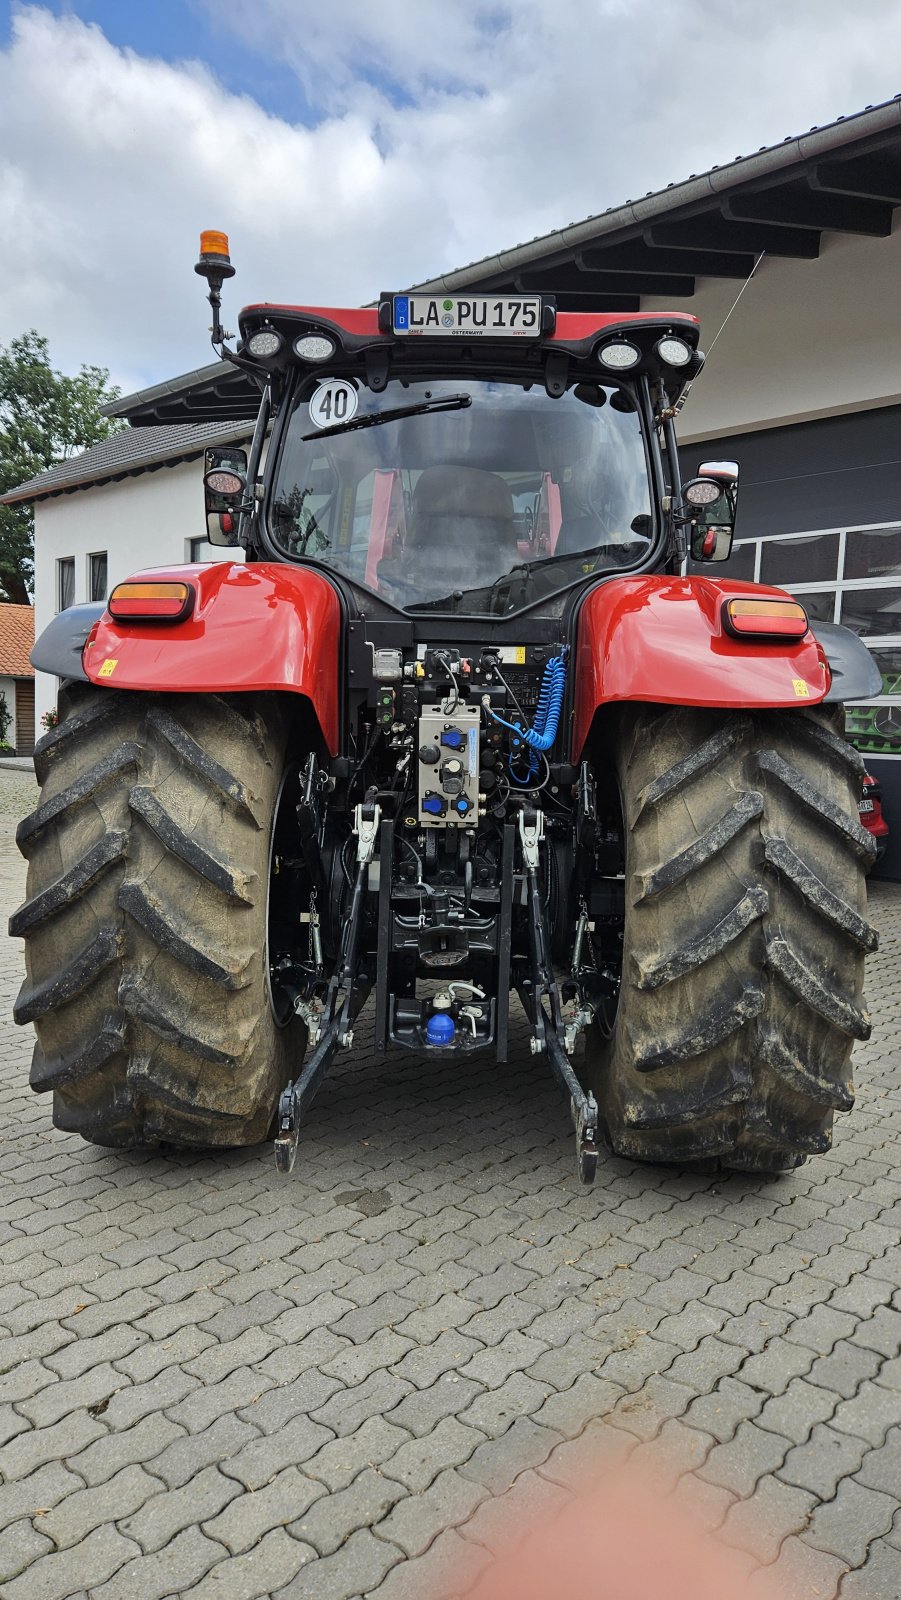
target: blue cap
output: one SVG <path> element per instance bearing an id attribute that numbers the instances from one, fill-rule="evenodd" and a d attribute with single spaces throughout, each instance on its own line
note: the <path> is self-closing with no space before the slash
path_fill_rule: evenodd
<path id="1" fill-rule="evenodd" d="M 455 1034 L 455 1025 L 453 1019 L 446 1012 L 437 1012 L 430 1017 L 426 1029 L 426 1038 L 428 1043 L 434 1045 L 447 1045 L 453 1041 Z"/>

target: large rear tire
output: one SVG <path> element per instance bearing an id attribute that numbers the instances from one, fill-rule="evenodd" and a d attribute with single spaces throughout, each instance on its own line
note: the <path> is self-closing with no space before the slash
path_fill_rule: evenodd
<path id="1" fill-rule="evenodd" d="M 623 967 L 618 1008 L 609 1038 L 595 1029 L 587 1045 L 585 1073 L 597 1096 L 611 1146 L 623 1156 L 668 1162 L 714 1158 L 727 1167 L 757 1170 L 789 1169 L 830 1145 L 833 1113 L 853 1105 L 850 1056 L 853 1043 L 871 1032 L 862 996 L 864 954 L 877 944 L 867 920 L 865 875 L 874 855 L 872 839 L 857 821 L 862 759 L 844 740 L 841 708 L 753 713 L 641 706 L 626 710 L 619 723 L 616 756 L 626 847 Z"/>
<path id="2" fill-rule="evenodd" d="M 37 1037 L 30 1079 L 35 1091 L 52 1091 L 54 1124 L 102 1145 L 236 1146 L 256 1143 L 266 1137 L 282 1086 L 297 1068 L 306 1044 L 305 1028 L 293 1015 L 279 1027 L 270 1002 L 266 956 L 271 843 L 286 756 L 289 723 L 275 696 L 147 695 L 68 684 L 60 695 L 61 722 L 35 748 L 35 765 L 42 787 L 39 807 L 18 827 L 17 842 L 29 862 L 26 903 L 11 918 L 10 931 L 25 937 L 27 975 L 13 1012 L 18 1023 L 34 1022 Z"/>

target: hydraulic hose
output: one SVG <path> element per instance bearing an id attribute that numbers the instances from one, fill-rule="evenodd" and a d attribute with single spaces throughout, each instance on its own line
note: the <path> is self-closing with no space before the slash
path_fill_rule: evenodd
<path id="1" fill-rule="evenodd" d="M 524 729 L 520 724 L 509 722 L 492 709 L 489 713 L 495 721 L 517 735 L 533 751 L 546 752 L 551 749 L 556 739 L 562 705 L 566 675 L 565 661 L 562 655 L 556 655 L 547 662 L 544 670 L 540 692 L 531 727 Z"/>

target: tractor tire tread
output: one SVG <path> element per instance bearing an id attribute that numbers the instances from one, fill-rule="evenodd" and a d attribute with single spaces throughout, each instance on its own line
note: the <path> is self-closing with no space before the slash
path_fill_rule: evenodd
<path id="1" fill-rule="evenodd" d="M 26 978 L 14 1007 L 15 1020 L 36 1025 L 31 1084 L 37 1092 L 52 1091 L 56 1126 L 111 1148 L 165 1143 L 190 1147 L 246 1145 L 266 1137 L 282 1089 L 301 1062 L 307 1035 L 299 1020 L 278 1028 L 270 1006 L 266 960 L 270 834 L 287 758 L 291 719 L 279 696 L 161 695 L 66 683 L 59 694 L 61 721 L 38 747 L 41 801 L 19 827 L 19 846 L 29 861 L 27 897 L 12 919 L 11 930 L 26 940 Z"/>
<path id="2" fill-rule="evenodd" d="M 861 762 L 841 738 L 841 707 L 825 707 L 798 713 L 645 706 L 621 712 L 616 757 L 626 830 L 624 960 L 618 1009 L 610 1037 L 596 1033 L 586 1048 L 584 1078 L 597 1097 L 608 1140 L 615 1152 L 632 1159 L 714 1163 L 749 1171 L 787 1170 L 830 1145 L 833 1114 L 852 1106 L 851 1044 L 868 1037 L 870 1027 L 862 992 L 864 954 L 876 948 L 876 935 L 866 918 L 865 872 L 873 857 L 869 836 L 857 821 Z"/>

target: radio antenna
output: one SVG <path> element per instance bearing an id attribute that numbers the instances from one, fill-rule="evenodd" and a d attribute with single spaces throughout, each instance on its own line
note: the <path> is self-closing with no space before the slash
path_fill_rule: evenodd
<path id="1" fill-rule="evenodd" d="M 713 340 L 706 354 L 708 359 L 743 295 L 750 284 L 766 254 L 766 250 L 762 250 L 757 257 L 748 276 L 742 285 Z"/>
<path id="2" fill-rule="evenodd" d="M 711 354 L 717 342 L 734 312 L 739 302 L 755 275 L 767 251 L 762 250 L 757 257 L 750 272 L 738 292 L 711 344 L 706 354 L 705 363 L 697 377 L 686 384 L 674 406 L 667 412 L 660 415 L 678 416 L 682 409 L 694 384 L 706 369 Z"/>

